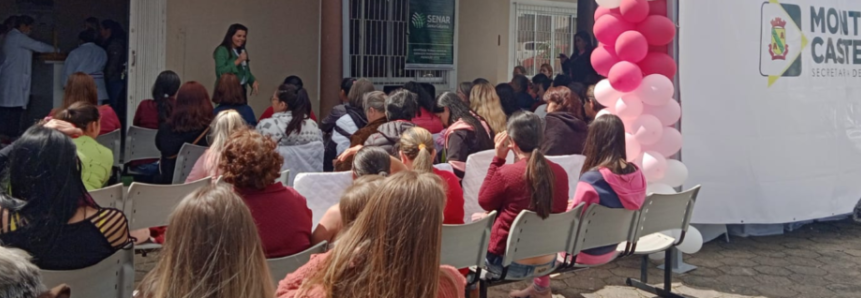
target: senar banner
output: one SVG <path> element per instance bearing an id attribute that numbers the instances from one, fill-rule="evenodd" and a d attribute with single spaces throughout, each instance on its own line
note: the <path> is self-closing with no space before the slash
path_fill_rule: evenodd
<path id="1" fill-rule="evenodd" d="M 409 0 L 409 16 L 406 69 L 438 69 L 449 70 L 454 69 L 454 54 L 455 16 L 455 0 Z"/>
<path id="2" fill-rule="evenodd" d="M 861 30 L 861 1 L 835 0 L 773 0 L 769 1 L 724 0 L 720 1 L 679 1 L 680 49 L 680 93 L 683 110 L 682 129 L 684 140 L 682 159 L 691 172 L 686 186 L 703 185 L 693 219 L 694 223 L 783 223 L 820 218 L 849 213 L 861 197 Z"/>

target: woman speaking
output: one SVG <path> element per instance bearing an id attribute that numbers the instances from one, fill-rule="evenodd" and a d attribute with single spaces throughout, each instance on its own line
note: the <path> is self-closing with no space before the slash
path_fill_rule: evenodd
<path id="1" fill-rule="evenodd" d="M 214 53 L 215 65 L 217 80 L 225 73 L 231 73 L 237 76 L 243 89 L 243 96 L 247 97 L 248 92 L 247 87 L 252 87 L 252 95 L 258 94 L 258 84 L 255 79 L 250 70 L 248 55 L 245 49 L 248 28 L 240 24 L 232 24 L 229 28 L 222 42 L 216 49 Z"/>

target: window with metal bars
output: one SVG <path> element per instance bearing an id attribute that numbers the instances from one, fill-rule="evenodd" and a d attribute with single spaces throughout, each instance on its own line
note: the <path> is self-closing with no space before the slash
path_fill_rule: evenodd
<path id="1" fill-rule="evenodd" d="M 577 12 L 577 7 L 562 7 L 551 5 L 540 5 L 515 3 L 515 42 L 513 43 L 514 61 L 514 66 L 523 66 L 526 70 L 526 75 L 530 77 L 540 72 L 540 67 L 545 63 L 551 65 L 555 73 L 562 73 L 560 62 L 557 58 L 559 54 L 563 53 L 570 56 L 573 49 L 573 39 L 576 32 Z"/>
<path id="2" fill-rule="evenodd" d="M 440 87 L 446 87 L 449 82 L 451 71 L 439 70 L 406 70 L 407 38 L 408 23 L 409 19 L 408 0 L 349 0 L 349 14 L 347 19 L 349 30 L 349 55 L 347 61 L 350 77 L 369 79 L 378 85 L 399 85 L 412 81 L 431 83 Z"/>

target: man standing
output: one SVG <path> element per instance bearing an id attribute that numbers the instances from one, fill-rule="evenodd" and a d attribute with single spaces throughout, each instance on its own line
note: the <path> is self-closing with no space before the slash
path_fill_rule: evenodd
<path id="1" fill-rule="evenodd" d="M 98 36 L 95 30 L 87 29 L 79 34 L 81 45 L 77 48 L 69 53 L 64 65 L 62 80 L 61 82 L 65 85 L 68 79 L 73 73 L 82 72 L 91 76 L 94 80 L 98 89 L 98 99 L 100 103 L 109 100 L 108 92 L 106 87 L 105 76 L 103 71 L 108 60 L 107 52 L 96 44 Z"/>
<path id="2" fill-rule="evenodd" d="M 43 53 L 54 52 L 54 47 L 33 39 L 28 36 L 31 32 L 34 19 L 28 16 L 19 16 L 13 29 L 6 34 L 2 48 L 3 55 L 5 59 L 0 67 L 0 134 L 15 138 L 21 133 L 21 123 L 23 114 L 29 102 L 31 86 L 32 57 L 34 52 Z"/>

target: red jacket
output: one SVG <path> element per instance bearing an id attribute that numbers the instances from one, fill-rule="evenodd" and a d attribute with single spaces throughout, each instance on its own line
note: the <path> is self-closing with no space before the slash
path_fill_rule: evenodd
<path id="1" fill-rule="evenodd" d="M 521 160 L 509 165 L 505 164 L 507 160 L 494 157 L 479 193 L 479 204 L 487 211 L 497 211 L 498 214 L 492 228 L 488 252 L 498 255 L 505 255 L 506 243 L 511 225 L 522 210 L 530 210 L 531 192 L 524 175 L 527 168 L 527 160 Z M 552 162 L 548 162 L 554 174 L 554 192 L 551 213 L 562 213 L 566 211 L 569 187 L 567 174 L 562 167 Z"/>
<path id="2" fill-rule="evenodd" d="M 98 107 L 100 118 L 100 122 L 101 126 L 100 135 L 104 134 L 120 129 L 122 126 L 118 117 L 114 110 L 108 105 L 102 105 Z"/>
<path id="3" fill-rule="evenodd" d="M 241 196 L 250 210 L 255 221 L 262 243 L 266 258 L 274 258 L 292 255 L 307 249 L 311 246 L 312 220 L 312 212 L 307 206 L 305 197 L 292 188 L 284 186 L 280 183 L 275 183 L 263 190 L 243 189 L 236 189 L 237 193 Z"/>
<path id="4" fill-rule="evenodd" d="M 420 108 L 420 117 L 418 114 L 411 120 L 415 125 L 423 128 L 427 130 L 432 134 L 436 134 L 441 132 L 444 128 L 441 119 L 433 113 L 429 111 L 424 108 Z"/>
<path id="5" fill-rule="evenodd" d="M 464 202 L 463 191 L 458 178 L 454 173 L 448 171 L 440 170 L 433 168 L 433 172 L 443 180 L 446 185 L 446 205 L 444 211 L 444 224 L 464 224 Z"/>

